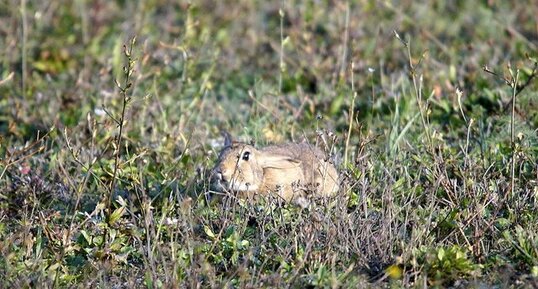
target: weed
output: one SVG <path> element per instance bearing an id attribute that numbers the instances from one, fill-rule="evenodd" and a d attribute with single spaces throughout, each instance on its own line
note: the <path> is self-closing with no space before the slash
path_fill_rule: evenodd
<path id="1" fill-rule="evenodd" d="M 232 4 L 221 1 L 79 1 L 8 1 L 0 4 L 0 243 L 0 287 L 282 288 L 459 287 L 532 287 L 537 283 L 538 164 L 536 32 L 534 2 L 410 1 L 394 3 L 387 1 L 238 1 Z M 307 140 L 321 148 L 339 169 L 342 189 L 333 199 L 314 199 L 302 208 L 269 197 L 254 201 L 227 195 L 213 198 L 208 176 L 221 149 L 220 129 L 257 144 Z M 125 35 L 137 34 L 137 41 L 125 41 Z"/>

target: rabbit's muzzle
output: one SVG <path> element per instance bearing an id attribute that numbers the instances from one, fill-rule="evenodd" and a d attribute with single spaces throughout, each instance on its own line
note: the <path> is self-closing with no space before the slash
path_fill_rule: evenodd
<path id="1" fill-rule="evenodd" d="M 225 171 L 221 168 L 217 167 L 212 172 L 211 181 L 213 190 L 221 192 L 243 192 L 256 191 L 259 187 L 251 182 L 245 181 L 244 176 L 240 172 L 238 168 L 234 169 L 233 173 L 229 171 Z"/>
<path id="2" fill-rule="evenodd" d="M 221 168 L 216 168 L 212 170 L 211 175 L 211 184 L 213 189 L 220 192 L 228 190 L 229 183 L 226 179 L 222 172 Z"/>

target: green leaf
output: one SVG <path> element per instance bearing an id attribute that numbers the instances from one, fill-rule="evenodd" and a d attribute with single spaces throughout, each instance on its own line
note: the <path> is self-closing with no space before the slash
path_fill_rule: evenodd
<path id="1" fill-rule="evenodd" d="M 247 240 L 242 240 L 240 243 L 240 249 L 243 249 L 249 246 L 250 244 L 251 243 Z"/>
<path id="2" fill-rule="evenodd" d="M 116 223 L 124 214 L 126 210 L 124 206 L 117 208 L 109 217 L 109 225 L 112 225 Z"/>
<path id="3" fill-rule="evenodd" d="M 214 233 L 212 231 L 208 226 L 204 226 L 204 230 L 207 236 L 211 238 L 211 239 L 215 239 L 216 237 Z"/>
<path id="4" fill-rule="evenodd" d="M 533 266 L 531 270 L 531 275 L 535 278 L 537 278 L 538 276 L 538 266 Z"/>
<path id="5" fill-rule="evenodd" d="M 92 239 L 90 235 L 88 234 L 86 230 L 80 230 L 81 234 L 89 245 L 92 245 Z"/>
<path id="6" fill-rule="evenodd" d="M 438 251 L 437 256 L 440 261 L 442 261 L 445 255 L 445 251 L 444 248 L 440 248 Z"/>

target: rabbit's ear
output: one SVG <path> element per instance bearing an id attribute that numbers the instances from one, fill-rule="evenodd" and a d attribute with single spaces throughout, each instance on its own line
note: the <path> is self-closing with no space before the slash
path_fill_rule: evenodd
<path id="1" fill-rule="evenodd" d="M 223 130 L 222 129 L 221 133 L 224 137 L 224 147 L 228 147 L 232 145 L 232 138 L 231 136 L 227 131 Z"/>
<path id="2" fill-rule="evenodd" d="M 262 168 L 267 168 L 288 169 L 300 167 L 301 163 L 299 160 L 288 157 L 290 156 L 276 155 L 261 155 L 263 156 L 259 156 L 259 162 Z"/>

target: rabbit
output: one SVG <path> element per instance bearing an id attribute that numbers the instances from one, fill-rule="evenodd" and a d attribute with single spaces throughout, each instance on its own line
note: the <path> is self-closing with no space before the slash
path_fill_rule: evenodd
<path id="1" fill-rule="evenodd" d="M 257 195 L 264 195 L 275 193 L 284 200 L 288 202 L 299 201 L 309 194 L 321 197 L 326 197 L 335 195 L 339 189 L 337 170 L 334 165 L 327 160 L 321 150 L 307 143 L 291 143 L 269 146 L 259 149 L 250 144 L 233 141 L 228 133 L 224 133 L 225 139 L 224 147 L 220 153 L 216 166 L 212 170 L 212 182 L 214 190 L 220 192 L 235 192 L 241 198 L 247 198 Z"/>

